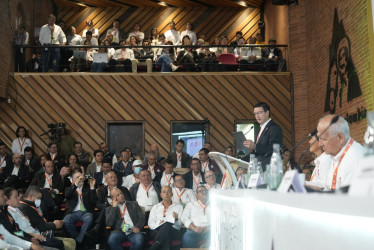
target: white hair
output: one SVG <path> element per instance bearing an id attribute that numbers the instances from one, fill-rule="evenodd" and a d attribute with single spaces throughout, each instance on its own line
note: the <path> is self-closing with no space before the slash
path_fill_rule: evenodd
<path id="1" fill-rule="evenodd" d="M 329 130 L 331 135 L 336 135 L 339 133 L 343 134 L 345 139 L 348 139 L 350 136 L 349 127 L 348 122 L 343 118 L 345 117 L 339 116 L 338 120 L 335 123 L 331 125 Z"/>

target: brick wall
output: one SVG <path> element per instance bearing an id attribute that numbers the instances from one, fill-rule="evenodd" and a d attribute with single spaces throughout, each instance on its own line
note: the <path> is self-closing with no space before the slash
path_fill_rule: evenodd
<path id="1" fill-rule="evenodd" d="M 351 47 L 351 56 L 356 69 L 363 95 L 348 103 L 346 88 L 343 94 L 342 108 L 337 105 L 335 114 L 339 114 L 345 117 L 347 113 L 350 114 L 357 112 L 357 108 L 362 106 L 369 110 L 374 110 L 373 89 L 373 85 L 371 79 L 368 34 L 368 28 L 366 0 L 349 1 L 337 0 L 316 0 L 314 1 L 300 1 L 299 6 L 289 6 L 289 36 L 290 40 L 289 47 L 290 58 L 289 65 L 293 76 L 294 86 L 294 117 L 295 141 L 299 140 L 316 127 L 319 118 L 326 114 L 324 108 L 329 68 L 329 46 L 331 42 L 333 31 L 334 9 L 337 8 L 339 18 L 343 23 L 347 35 L 350 39 Z M 366 119 L 350 124 L 351 136 L 356 140 L 362 143 L 367 124 Z"/>

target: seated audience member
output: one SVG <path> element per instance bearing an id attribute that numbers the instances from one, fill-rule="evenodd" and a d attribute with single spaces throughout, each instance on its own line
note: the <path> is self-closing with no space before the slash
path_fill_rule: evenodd
<path id="1" fill-rule="evenodd" d="M 191 42 L 191 40 L 189 36 L 188 35 L 184 35 L 186 36 L 182 37 L 181 42 L 182 45 L 186 45 L 187 42 Z M 180 51 L 184 51 L 186 49 L 184 48 L 177 48 L 177 55 L 178 55 Z"/>
<path id="2" fill-rule="evenodd" d="M 184 152 L 183 153 L 184 144 L 185 146 L 184 140 L 180 140 L 182 139 L 178 140 L 177 141 L 175 145 L 175 152 L 171 152 L 169 153 L 167 158 L 168 160 L 173 162 L 173 166 L 174 166 L 177 168 L 188 168 L 189 166 L 190 155 Z"/>
<path id="3" fill-rule="evenodd" d="M 243 188 L 245 189 L 248 182 L 247 179 L 247 175 L 248 177 L 246 170 L 241 167 L 238 167 L 235 173 L 236 175 L 236 177 L 239 183 L 238 186 L 241 190 Z"/>
<path id="4" fill-rule="evenodd" d="M 205 186 L 200 186 L 197 188 L 196 195 L 197 201 L 194 201 L 188 204 L 184 210 L 182 216 L 182 221 L 187 230 L 182 239 L 184 249 L 185 248 L 196 248 L 200 247 L 199 242 L 202 240 L 209 241 L 210 231 L 210 207 L 208 203 L 208 191 Z M 207 242 L 206 245 L 210 245 Z"/>
<path id="5" fill-rule="evenodd" d="M 41 54 L 38 52 L 33 52 L 32 57 L 28 60 L 26 68 L 27 68 L 27 72 L 40 72 L 42 71 L 42 67 Z"/>
<path id="6" fill-rule="evenodd" d="M 66 205 L 66 214 L 64 220 L 65 227 L 69 233 L 71 237 L 75 239 L 78 245 L 82 244 L 84 238 L 84 234 L 91 225 L 93 221 L 93 210 L 97 200 L 95 188 L 95 179 L 89 179 L 89 187 L 85 185 L 85 177 L 79 172 L 73 173 L 73 185 L 70 187 L 65 189 Z M 79 232 L 77 230 L 74 223 L 82 220 L 83 224 Z"/>
<path id="7" fill-rule="evenodd" d="M 224 154 L 228 156 L 233 156 L 234 155 L 234 151 L 232 146 L 228 146 L 225 150 Z"/>
<path id="8" fill-rule="evenodd" d="M 33 228 L 37 229 L 41 233 L 53 230 L 52 231 L 52 236 L 54 231 L 57 229 L 61 229 L 63 226 L 63 220 L 55 220 L 52 222 L 48 222 L 43 216 L 39 209 L 41 201 L 42 196 L 42 192 L 39 187 L 35 186 L 29 186 L 20 202 L 19 208 L 22 213 L 28 218 L 30 223 Z M 67 245 L 69 240 L 65 240 L 65 237 L 63 240 L 65 246 Z"/>
<path id="9" fill-rule="evenodd" d="M 179 65 L 183 65 L 185 71 L 188 72 L 193 72 L 195 68 L 195 64 L 198 60 L 198 56 L 196 51 L 193 51 L 191 47 L 186 47 L 185 49 L 180 51 L 177 58 L 177 61 Z M 192 45 L 191 42 L 187 42 L 183 45 Z"/>
<path id="10" fill-rule="evenodd" d="M 138 42 L 139 43 L 141 44 L 143 42 L 144 38 L 144 32 L 141 32 L 140 29 L 140 25 L 141 24 L 138 23 L 134 24 L 133 31 L 129 33 L 128 39 L 129 39 L 133 36 L 135 37 Z"/>
<path id="11" fill-rule="evenodd" d="M 158 35 L 158 39 L 156 44 L 151 44 L 154 45 L 165 45 L 166 41 L 165 35 L 162 33 Z M 163 49 L 162 47 L 158 48 L 154 48 L 154 61 L 158 61 L 156 60 L 162 55 Z"/>
<path id="12" fill-rule="evenodd" d="M 137 66 L 145 66 L 147 67 L 147 71 L 148 73 L 152 72 L 152 66 L 154 56 L 154 52 L 152 49 L 148 48 L 146 46 L 150 46 L 150 42 L 149 40 L 145 40 L 142 45 L 145 46 L 134 51 L 135 56 L 135 60 L 132 60 L 132 69 L 134 73 L 137 72 Z"/>
<path id="13" fill-rule="evenodd" d="M 134 158 L 131 148 L 127 147 L 125 147 L 124 150 L 129 153 L 130 157 L 130 160 L 133 161 L 135 160 L 135 156 Z"/>
<path id="14" fill-rule="evenodd" d="M 125 33 L 124 31 L 120 29 L 120 21 L 119 19 L 115 19 L 113 22 L 113 27 L 107 31 L 107 38 L 110 33 L 113 36 L 112 43 L 114 43 L 118 45 L 121 42 L 119 41 L 124 41 L 126 38 Z"/>
<path id="15" fill-rule="evenodd" d="M 268 44 L 264 41 L 264 38 L 262 34 L 261 33 L 257 33 L 256 36 L 256 44 L 260 45 L 264 45 Z"/>
<path id="16" fill-rule="evenodd" d="M 116 155 L 110 152 L 109 149 L 108 145 L 105 143 L 103 142 L 99 144 L 99 148 L 102 152 L 103 154 L 103 158 L 106 158 L 111 160 L 112 161 L 112 165 L 113 167 L 116 162 L 117 164 L 117 159 Z"/>
<path id="17" fill-rule="evenodd" d="M 157 45 L 158 43 L 159 35 L 157 29 L 158 28 L 153 27 L 151 30 L 149 38 L 150 42 L 151 40 L 151 45 Z"/>
<path id="18" fill-rule="evenodd" d="M 182 215 L 183 209 L 182 205 L 172 202 L 172 197 L 173 195 L 171 186 L 164 186 L 161 190 L 161 195 L 162 201 L 152 207 L 149 218 L 148 223 L 150 230 L 150 236 L 154 242 L 150 250 L 163 249 L 169 249 L 169 243 L 171 240 L 180 238 L 179 234 L 179 230 L 176 223 L 180 220 Z"/>
<path id="19" fill-rule="evenodd" d="M 57 143 L 50 143 L 48 147 L 48 152 L 46 156 L 46 159 L 52 161 L 58 172 L 62 169 L 61 168 L 65 165 L 65 155 L 58 153 L 58 147 Z"/>
<path id="20" fill-rule="evenodd" d="M 39 156 L 38 160 L 39 166 L 39 171 L 37 172 L 44 172 L 44 167 L 45 163 L 47 160 L 47 156 L 43 154 Z"/>
<path id="21" fill-rule="evenodd" d="M 82 34 L 82 38 L 85 39 L 86 37 L 87 30 L 88 32 L 89 30 L 92 34 L 92 38 L 93 37 L 97 39 L 99 39 L 99 30 L 94 28 L 93 27 L 94 24 L 92 20 L 88 20 L 86 21 L 87 29 L 84 30 Z"/>
<path id="22" fill-rule="evenodd" d="M 211 142 L 208 142 L 208 141 L 204 143 L 203 148 L 209 149 L 208 150 L 210 153 L 212 150 L 212 146 Z M 199 152 L 198 152 L 196 153 L 195 154 L 194 156 L 193 154 L 193 158 L 199 158 Z"/>
<path id="23" fill-rule="evenodd" d="M 205 182 L 206 182 L 205 186 L 207 189 L 208 190 L 215 189 L 219 189 L 221 188 L 220 184 L 216 183 L 216 176 L 214 171 L 213 171 L 210 170 L 205 172 Z"/>
<path id="24" fill-rule="evenodd" d="M 22 230 L 25 236 L 26 234 L 30 235 L 38 241 L 41 246 L 45 246 L 60 249 L 64 249 L 64 245 L 62 241 L 53 237 L 45 237 L 36 229 L 32 227 L 28 219 L 18 208 L 20 204 L 17 190 L 13 188 L 9 187 L 4 190 L 4 193 L 7 199 L 6 203 L 8 207 L 1 212 L 4 213 L 9 212 L 6 215 L 11 223 L 17 225 L 16 231 Z M 4 226 L 6 224 L 2 223 Z"/>
<path id="25" fill-rule="evenodd" d="M 201 162 L 202 170 L 204 173 L 209 170 L 213 170 L 219 178 L 220 173 L 221 174 L 218 166 L 214 159 L 211 159 L 209 156 L 209 150 L 206 148 L 202 148 L 199 152 L 199 158 Z"/>
<path id="26" fill-rule="evenodd" d="M 320 119 L 317 127 L 320 147 L 324 148 L 325 153 L 331 157 L 332 163 L 326 178 L 327 190 L 335 190 L 347 186 L 349 186 L 354 172 L 359 164 L 359 160 L 362 158 L 364 151 L 362 146 L 350 137 L 349 127 L 348 123 L 341 115 L 336 122 L 330 126 L 332 120 L 334 119 L 335 115 L 326 115 Z"/>
<path id="27" fill-rule="evenodd" d="M 132 167 L 133 163 L 134 162 L 130 160 L 130 154 L 124 149 L 125 150 L 121 150 L 120 159 L 120 161 L 114 164 L 113 170 L 114 170 L 119 174 L 118 178 L 120 178 L 124 177 L 133 173 Z"/>
<path id="28" fill-rule="evenodd" d="M 118 71 L 127 72 L 132 72 L 132 64 L 131 60 L 135 58 L 133 50 L 128 48 L 121 48 L 116 50 L 114 54 L 112 59 L 110 60 L 109 64 L 112 72 L 120 72 Z M 120 43 L 121 46 L 126 46 L 126 45 L 125 41 L 121 40 Z M 122 65 L 124 66 L 119 69 L 118 70 L 118 66 Z"/>
<path id="29" fill-rule="evenodd" d="M 184 207 L 189 203 L 197 200 L 193 190 L 188 188 L 185 188 L 185 181 L 183 176 L 181 175 L 174 175 L 174 188 L 172 189 L 173 193 L 173 195 L 172 199 L 174 203 L 179 203 Z"/>
<path id="30" fill-rule="evenodd" d="M 114 171 L 110 171 L 105 177 L 105 182 L 106 180 L 107 185 L 99 189 L 98 192 L 97 197 L 98 195 L 97 206 L 100 209 L 106 208 L 105 207 L 110 205 L 112 201 L 110 196 L 110 192 L 114 189 L 119 188 L 122 192 L 126 199 L 126 200 L 130 201 L 133 200 L 130 193 L 126 187 L 120 186 L 118 182 L 118 178 L 115 172 Z"/>
<path id="31" fill-rule="evenodd" d="M 133 173 L 129 175 L 125 176 L 122 177 L 122 186 L 128 188 L 126 189 L 130 189 L 135 183 L 139 182 L 139 176 L 141 169 L 142 171 L 142 166 L 143 164 L 141 160 L 135 160 L 132 165 L 132 169 Z"/>
<path id="32" fill-rule="evenodd" d="M 165 159 L 165 157 L 159 153 L 159 148 L 157 144 L 151 144 L 149 152 L 153 152 L 155 154 L 156 158 L 156 163 L 161 164 L 162 164 Z M 145 163 L 148 163 L 148 155 L 151 153 L 149 153 L 145 155 L 144 160 Z"/>
<path id="33" fill-rule="evenodd" d="M 161 188 L 160 184 L 156 182 L 153 182 L 151 178 L 151 173 L 147 170 L 143 170 L 139 173 L 139 178 L 140 182 L 136 183 L 131 187 L 130 191 L 132 199 L 132 200 L 137 201 L 140 206 L 145 208 L 144 209 L 146 214 L 146 219 L 147 219 L 149 215 L 149 211 L 151 210 L 152 206 L 160 202 L 161 198 L 160 196 Z"/>
<path id="34" fill-rule="evenodd" d="M 143 168 L 144 169 L 148 169 L 148 170 L 151 174 L 152 180 L 154 180 L 158 175 L 162 175 L 164 169 L 162 165 L 156 162 L 156 155 L 152 150 L 149 154 L 148 152 L 148 163 L 144 163 Z"/>
<path id="35" fill-rule="evenodd" d="M 214 43 L 211 45 L 221 45 L 221 38 L 219 37 L 215 37 Z M 217 53 L 219 49 L 218 47 L 211 47 L 209 50 L 214 53 Z"/>
<path id="36" fill-rule="evenodd" d="M 33 176 L 35 173 L 35 172 L 39 171 L 39 166 L 37 157 L 33 153 L 32 147 L 26 147 L 24 150 L 24 156 L 22 160 L 22 163 L 26 165 L 29 169 L 30 172 Z"/>
<path id="37" fill-rule="evenodd" d="M 197 44 L 196 45 L 200 46 L 204 45 L 205 41 L 204 40 L 200 38 L 200 39 L 197 40 Z M 200 53 L 202 49 L 203 48 L 197 48 L 196 50 L 197 54 L 201 54 Z"/>
<path id="38" fill-rule="evenodd" d="M 160 56 L 159 54 L 157 59 L 156 64 L 161 65 L 161 72 L 168 72 L 175 71 L 179 68 L 177 66 L 173 64 L 173 61 L 175 57 L 173 48 L 163 48 Z M 165 41 L 165 45 L 173 45 L 171 41 L 167 41 L 166 43 Z"/>
<path id="39" fill-rule="evenodd" d="M 261 49 L 257 47 L 240 47 L 242 48 L 236 48 L 236 52 L 240 49 L 240 53 L 237 54 L 240 55 L 240 62 L 239 69 L 240 71 L 244 71 L 248 70 L 248 66 L 251 65 L 256 66 L 258 71 L 264 70 L 263 69 L 263 61 L 261 55 Z M 256 38 L 252 37 L 249 40 L 249 44 L 252 45 L 256 44 Z M 245 44 L 244 39 L 245 38 L 243 38 L 239 40 L 239 44 Z"/>
<path id="40" fill-rule="evenodd" d="M 74 147 L 74 153 L 77 158 L 78 162 L 77 163 L 81 166 L 87 167 L 91 161 L 90 157 L 91 158 L 89 153 L 84 151 L 81 142 L 75 142 Z"/>
<path id="41" fill-rule="evenodd" d="M 85 55 L 86 55 L 85 58 L 74 58 L 74 56 L 72 57 L 71 64 L 71 70 L 74 72 L 79 72 L 84 71 L 91 68 L 91 65 L 93 61 L 93 56 L 96 51 L 92 48 L 81 48 L 81 50 L 86 52 Z M 91 44 L 87 41 L 85 41 L 83 45 L 85 45 L 87 46 Z"/>
<path id="42" fill-rule="evenodd" d="M 180 43 L 181 37 L 179 31 L 177 31 L 175 27 L 175 23 L 174 21 L 170 21 L 169 24 L 169 30 L 165 32 L 165 37 L 167 41 L 171 41 L 172 43 L 172 45 L 178 45 Z"/>
<path id="43" fill-rule="evenodd" d="M 111 195 L 112 201 L 111 205 L 105 208 L 106 225 L 112 229 L 108 240 L 108 244 L 111 250 L 122 250 L 121 242 L 126 241 L 131 241 L 131 249 L 135 250 L 139 249 L 143 249 L 143 235 L 141 231 L 146 221 L 143 213 L 141 209 L 136 201 L 128 201 L 125 197 L 120 189 L 115 189 L 111 191 Z"/>
<path id="44" fill-rule="evenodd" d="M 277 71 L 283 71 L 285 66 L 285 60 L 282 56 L 282 51 L 278 48 L 275 47 L 276 43 L 276 40 L 274 39 L 269 39 L 268 44 L 269 42 L 269 47 L 266 47 L 262 49 L 262 56 L 266 66 L 266 70 L 269 71 L 271 70 L 271 66 L 275 64 L 278 64 L 278 68 Z"/>
<path id="45" fill-rule="evenodd" d="M 12 159 L 13 164 L 9 164 L 5 167 L 4 172 L 5 176 L 4 187 L 24 188 L 27 187 L 28 183 L 26 183 L 30 181 L 30 172 L 28 167 L 24 164 L 22 164 L 22 159 L 20 154 L 13 154 Z"/>
<path id="46" fill-rule="evenodd" d="M 13 154 L 17 153 L 21 155 L 24 155 L 24 149 L 27 147 L 32 147 L 32 143 L 27 134 L 26 128 L 22 126 L 21 126 L 19 127 L 18 127 L 15 134 L 16 134 L 17 138 L 13 140 L 12 145 L 12 152 Z"/>
<path id="47" fill-rule="evenodd" d="M 201 182 L 204 183 L 204 174 L 201 170 L 201 164 L 199 159 L 195 158 L 193 158 L 190 163 L 190 165 L 191 171 L 187 173 L 184 175 L 184 179 L 186 183 L 185 187 L 189 189 L 191 189 L 195 192 L 197 188 L 200 184 Z"/>
<path id="48" fill-rule="evenodd" d="M 327 186 L 326 180 L 330 169 L 332 165 L 332 161 L 331 157 L 324 152 L 322 147 L 320 146 L 319 139 L 317 136 L 312 136 L 309 141 L 309 146 L 310 144 L 309 151 L 312 153 L 317 157 L 314 161 L 315 167 L 312 174 L 310 179 L 311 185 L 316 186 L 322 188 L 326 188 Z"/>
<path id="49" fill-rule="evenodd" d="M 42 197 L 41 209 L 42 209 L 44 216 L 49 215 L 49 211 L 55 209 L 59 209 L 59 205 L 63 202 L 64 198 L 62 194 L 64 191 L 64 187 L 62 177 L 54 171 L 54 166 L 52 161 L 46 160 L 44 168 L 44 173 L 37 173 L 29 185 L 34 186 L 38 186 L 42 191 L 43 196 Z"/>
<path id="50" fill-rule="evenodd" d="M 175 174 L 173 171 L 174 166 L 172 161 L 168 160 L 166 160 L 164 164 L 164 169 L 165 169 L 162 174 L 158 174 L 155 179 L 159 184 L 160 182 L 161 187 L 168 186 L 173 187 L 173 183 L 174 183 L 173 177 Z"/>
<path id="51" fill-rule="evenodd" d="M 232 53 L 233 55 L 234 51 L 234 48 L 232 47 L 220 47 L 217 52 L 218 54 L 225 53 Z M 228 45 L 228 40 L 227 36 L 222 36 L 221 39 L 221 45 Z"/>
<path id="52" fill-rule="evenodd" d="M 216 67 L 217 61 L 215 52 L 213 52 L 209 47 L 205 47 L 200 50 L 198 55 L 201 68 L 201 72 L 211 72 L 216 71 Z M 204 45 L 209 45 L 209 42 L 205 42 Z"/>
<path id="53" fill-rule="evenodd" d="M 100 188 L 103 186 L 107 186 L 106 178 L 105 178 L 107 174 L 111 171 L 112 167 L 111 166 L 111 161 L 108 159 L 104 159 L 102 162 L 101 171 L 99 172 L 94 173 L 94 178 L 96 181 L 95 188 Z"/>
<path id="54" fill-rule="evenodd" d="M 86 38 L 82 40 L 82 43 L 80 44 L 88 45 L 97 46 L 99 45 L 98 40 L 97 38 L 93 37 L 93 35 L 91 31 L 87 31 L 86 34 Z M 86 42 L 89 42 L 89 44 L 86 44 Z"/>
<path id="55" fill-rule="evenodd" d="M 239 44 L 240 39 L 241 39 L 243 38 L 245 42 L 245 39 L 244 39 L 241 31 L 237 31 L 235 36 L 235 40 L 230 43 L 230 45 L 239 45 L 240 43 Z"/>
<path id="56" fill-rule="evenodd" d="M 189 37 L 192 44 L 192 45 L 196 45 L 197 41 L 197 37 L 195 32 L 193 31 L 192 30 L 192 25 L 191 23 L 187 23 L 186 26 L 186 30 L 181 32 L 181 38 L 185 37 L 187 35 Z"/>
<path id="57" fill-rule="evenodd" d="M 88 165 L 86 172 L 86 174 L 93 178 L 95 173 L 100 172 L 102 167 L 103 156 L 103 152 L 100 150 L 95 150 L 94 153 L 94 158 L 95 162 Z"/>
<path id="58" fill-rule="evenodd" d="M 289 170 L 298 170 L 299 173 L 301 173 L 301 170 L 299 166 L 294 160 L 295 159 L 291 159 L 292 154 L 290 150 L 286 149 L 282 155 L 283 165 L 283 171 L 284 173 Z"/>
<path id="59" fill-rule="evenodd" d="M 21 231 L 23 235 L 19 234 L 15 234 L 16 230 L 13 228 L 18 227 L 15 223 L 13 218 L 6 208 L 0 211 L 0 233 L 2 242 L 0 246 L 2 250 L 7 248 L 3 248 L 3 244 L 10 244 L 18 248 L 15 249 L 44 249 L 39 246 L 38 242 L 31 242 L 31 235 L 28 234 Z M 7 198 L 4 194 L 4 189 L 0 188 L 0 207 L 3 208 L 7 203 Z M 11 218 L 12 220 L 8 219 Z"/>
<path id="60" fill-rule="evenodd" d="M 108 61 L 106 62 L 96 62 L 94 61 L 91 65 L 92 72 L 102 72 L 107 68 L 109 60 L 112 59 L 113 56 L 115 51 L 114 48 L 100 48 L 98 52 L 99 53 L 107 53 L 108 57 Z M 110 40 L 106 40 L 99 45 L 101 46 L 109 46 L 111 45 L 109 41 Z"/>
<path id="61" fill-rule="evenodd" d="M 61 169 L 60 174 L 63 180 L 64 188 L 63 190 L 65 190 L 65 188 L 70 187 L 72 184 L 72 175 L 76 172 L 82 172 L 80 173 L 84 174 L 84 168 L 75 163 L 69 163 L 73 161 L 72 159 L 76 159 L 75 155 L 73 154 L 71 154 L 69 158 L 69 162 L 68 166 L 64 167 Z"/>

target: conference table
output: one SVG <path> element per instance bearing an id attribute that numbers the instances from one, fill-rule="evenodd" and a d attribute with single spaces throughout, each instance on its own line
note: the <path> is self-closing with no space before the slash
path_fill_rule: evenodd
<path id="1" fill-rule="evenodd" d="M 374 197 L 353 197 L 346 194 L 316 193 L 280 193 L 263 189 L 215 190 L 210 191 L 211 221 L 211 249 L 218 250 L 253 250 L 292 250 L 351 249 L 355 250 L 374 249 Z"/>

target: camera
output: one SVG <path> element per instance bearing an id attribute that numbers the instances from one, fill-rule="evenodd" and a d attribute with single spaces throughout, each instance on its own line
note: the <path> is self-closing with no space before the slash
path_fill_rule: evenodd
<path id="1" fill-rule="evenodd" d="M 92 176 L 89 174 L 85 174 L 84 176 L 86 180 L 92 179 Z"/>

